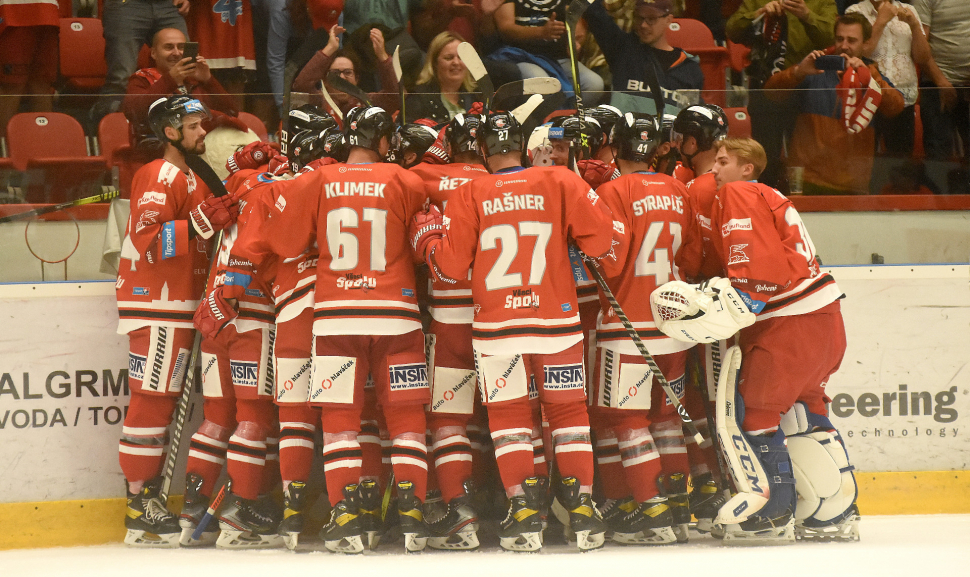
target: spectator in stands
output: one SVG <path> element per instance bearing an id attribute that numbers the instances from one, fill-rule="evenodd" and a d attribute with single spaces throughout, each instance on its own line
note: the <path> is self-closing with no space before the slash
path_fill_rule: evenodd
<path id="1" fill-rule="evenodd" d="M 406 101 L 407 122 L 413 122 L 418 119 L 429 118 L 438 123 L 448 122 L 456 115 L 467 111 L 476 100 L 476 95 L 471 93 L 475 88 L 474 80 L 458 54 L 457 47 L 464 40 L 455 33 L 446 31 L 437 35 L 431 43 L 425 63 L 418 77 L 415 93 L 408 95 Z"/>
<path id="2" fill-rule="evenodd" d="M 212 72 L 224 87 L 232 94 L 245 94 L 245 85 L 254 76 L 256 67 L 253 28 L 253 9 L 248 2 L 226 2 L 222 0 L 196 0 L 197 9 L 186 18 L 189 29 L 189 36 L 199 43 L 199 53 L 206 55 L 207 64 Z M 277 64 L 281 75 L 285 60 L 285 53 L 287 37 L 283 39 L 283 53 L 279 57 Z M 278 0 L 280 12 L 288 19 L 285 3 Z M 269 73 L 273 73 L 272 66 Z"/>
<path id="3" fill-rule="evenodd" d="M 355 45 L 354 38 L 360 38 L 360 45 L 366 45 L 371 30 L 379 25 L 387 28 L 383 30 L 387 53 L 391 54 L 400 45 L 400 61 L 406 77 L 421 68 L 423 54 L 409 31 L 411 15 L 419 10 L 425 0 L 356 0 L 345 3 L 343 11 L 343 27 L 346 31 L 345 48 L 349 48 Z M 366 69 L 358 70 L 358 83 L 367 90 L 397 91 L 396 84 L 390 85 L 382 83 L 379 87 L 372 82 L 371 75 L 382 79 L 380 60 L 375 65 L 376 70 L 371 70 L 368 62 L 370 55 L 365 49 L 358 54 Z"/>
<path id="4" fill-rule="evenodd" d="M 328 30 L 338 23 L 338 21 L 343 11 L 345 0 L 302 0 L 306 5 L 306 9 L 311 19 L 313 29 L 318 30 Z M 289 4 L 297 4 L 300 2 L 294 1 Z"/>
<path id="5" fill-rule="evenodd" d="M 323 99 L 318 83 L 332 73 L 336 73 L 351 84 L 358 85 L 358 74 L 359 66 L 353 54 L 339 50 L 340 41 L 339 36 L 345 32 L 343 27 L 336 25 L 330 29 L 330 37 L 326 46 L 315 54 L 299 73 L 293 84 L 293 91 L 310 93 L 313 97 L 313 103 L 329 111 L 329 106 Z M 382 86 L 389 87 L 379 93 L 372 93 L 368 95 L 371 101 L 392 114 L 399 109 L 398 84 L 394 73 L 392 60 L 387 53 L 383 35 L 378 29 L 373 28 L 370 35 L 373 51 L 376 57 Z M 333 88 L 328 82 L 327 89 L 338 106 L 344 114 L 352 108 L 361 104 L 358 100 Z"/>
<path id="6" fill-rule="evenodd" d="M 874 129 L 870 125 L 872 107 L 877 107 L 877 114 L 887 117 L 896 116 L 904 107 L 903 95 L 883 79 L 876 64 L 863 57 L 863 44 L 871 38 L 871 26 L 866 18 L 859 14 L 848 14 L 838 18 L 835 25 L 835 45 L 827 51 L 813 51 L 797 65 L 772 76 L 765 85 L 768 96 L 781 101 L 790 96 L 798 112 L 794 134 L 789 148 L 790 166 L 804 167 L 804 194 L 868 194 L 875 149 Z M 845 71 L 819 70 L 815 61 L 828 52 L 844 58 Z M 850 91 L 855 95 L 854 99 L 843 96 Z M 789 91 L 799 89 L 792 95 Z"/>
<path id="7" fill-rule="evenodd" d="M 921 110 L 924 149 L 929 159 L 948 159 L 954 154 L 954 127 L 963 139 L 964 161 L 970 160 L 970 41 L 970 3 L 965 0 L 914 0 L 913 4 L 927 31 L 931 53 L 941 73 L 941 77 L 933 78 L 931 70 L 923 69 L 922 91 Z M 960 87 L 956 91 L 951 87 Z"/>
<path id="8" fill-rule="evenodd" d="M 543 3 L 526 0 L 508 0 L 495 11 L 495 22 L 499 33 L 505 44 L 489 56 L 494 59 L 516 63 L 523 78 L 550 76 L 559 78 L 565 90 L 571 93 L 572 77 L 565 24 L 567 0 L 553 0 Z M 603 96 L 604 80 L 581 63 L 577 63 L 580 87 L 587 105 L 595 105 Z"/>
<path id="9" fill-rule="evenodd" d="M 156 67 L 137 70 L 129 80 L 123 106 L 129 125 L 131 146 L 139 153 L 141 161 L 146 163 L 157 158 L 164 152 L 164 144 L 156 138 L 148 123 L 148 109 L 155 100 L 178 93 L 190 94 L 208 106 L 213 118 L 205 124 L 205 131 L 210 132 L 218 126 L 229 126 L 244 132 L 248 130 L 245 124 L 235 118 L 238 114 L 239 103 L 236 97 L 228 94 L 222 86 L 212 75 L 205 58 L 200 54 L 195 62 L 190 58 L 183 58 L 182 50 L 186 39 L 182 30 L 168 27 L 156 33 L 152 43 L 151 55 Z"/>
<path id="10" fill-rule="evenodd" d="M 178 29 L 186 38 L 188 34 L 185 18 L 190 8 L 190 0 L 105 0 L 102 14 L 103 32 L 105 40 L 105 58 L 108 70 L 105 83 L 101 90 L 101 96 L 91 110 L 91 118 L 95 122 L 108 113 L 117 111 L 130 78 L 137 68 L 138 56 L 143 44 L 151 44 L 157 31 L 168 28 Z"/>
<path id="11" fill-rule="evenodd" d="M 891 119 L 877 117 L 875 124 L 877 140 L 882 139 L 888 154 L 907 157 L 912 155 L 915 129 L 915 106 L 919 93 L 916 65 L 920 66 L 937 85 L 952 88 L 933 60 L 919 17 L 913 7 L 894 0 L 865 0 L 847 8 L 846 13 L 859 13 L 866 17 L 872 25 L 872 36 L 864 47 L 864 55 L 874 60 L 882 73 L 903 95 L 906 107 L 900 114 Z"/>
<path id="12" fill-rule="evenodd" d="M 705 80 L 697 59 L 678 48 L 672 47 L 667 40 L 666 33 L 673 18 L 671 0 L 638 0 L 634 11 L 632 32 L 624 33 L 603 7 L 602 0 L 596 0 L 585 13 L 589 28 L 601 47 L 612 72 L 613 86 L 612 105 L 623 111 L 635 111 L 656 114 L 656 107 L 650 86 L 655 78 L 663 95 L 666 110 L 673 113 L 697 102 Z"/>
<path id="13" fill-rule="evenodd" d="M 38 0 L 33 2 L 0 3 L 0 136 L 4 133 L 9 119 L 18 111 L 22 95 L 30 95 L 30 106 L 33 111 L 47 111 L 52 109 L 53 85 L 57 78 L 59 23 L 58 4 L 56 0 Z"/>
<path id="14" fill-rule="evenodd" d="M 783 135 L 791 133 L 795 120 L 795 110 L 775 106 L 760 90 L 766 81 L 775 73 L 799 63 L 812 51 L 825 49 L 833 44 L 833 25 L 838 15 L 835 0 L 744 0 L 741 6 L 727 21 L 725 31 L 729 40 L 752 47 L 751 64 L 747 70 L 750 89 L 748 109 L 751 117 L 752 135 L 766 150 L 768 164 L 759 181 L 779 188 L 784 180 L 781 157 Z"/>
<path id="15" fill-rule="evenodd" d="M 290 14 L 287 0 L 251 0 L 252 7 L 255 15 L 266 23 L 267 29 L 265 64 L 274 98 L 273 99 L 281 115 L 284 95 L 284 69 L 286 64 L 288 43 L 293 32 Z"/>

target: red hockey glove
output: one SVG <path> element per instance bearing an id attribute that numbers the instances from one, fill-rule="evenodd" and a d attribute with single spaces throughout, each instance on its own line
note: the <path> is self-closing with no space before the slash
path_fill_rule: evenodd
<path id="1" fill-rule="evenodd" d="M 579 172 L 588 185 L 595 190 L 602 184 L 611 180 L 615 169 L 613 166 L 602 161 L 594 159 L 582 160 L 577 162 Z"/>
<path id="2" fill-rule="evenodd" d="M 338 160 L 328 157 L 322 157 L 322 158 L 314 160 L 305 165 L 300 171 L 300 173 L 312 172 L 314 170 L 333 164 L 337 164 L 340 162 Z"/>
<path id="3" fill-rule="evenodd" d="M 245 169 L 255 169 L 267 163 L 270 158 L 279 153 L 280 148 L 278 144 L 269 142 L 255 141 L 238 150 L 227 160 L 226 167 L 230 174 Z"/>
<path id="4" fill-rule="evenodd" d="M 216 231 L 222 230 L 235 222 L 239 213 L 238 206 L 231 195 L 220 197 L 208 197 L 189 213 L 189 220 L 198 235 L 205 239 L 211 238 Z"/>
<path id="5" fill-rule="evenodd" d="M 433 204 L 426 210 L 416 213 L 412 219 L 409 230 L 415 263 L 425 262 L 427 245 L 434 240 L 439 239 L 443 236 L 443 217 L 437 206 Z"/>
<path id="6" fill-rule="evenodd" d="M 447 164 L 451 162 L 450 157 L 446 149 L 446 136 L 447 126 L 444 126 L 439 132 L 435 141 L 422 156 L 421 162 L 433 164 Z"/>
<path id="7" fill-rule="evenodd" d="M 269 160 L 267 172 L 277 177 L 281 176 L 290 171 L 290 164 L 287 157 L 277 153 Z"/>
<path id="8" fill-rule="evenodd" d="M 207 339 L 214 339 L 223 328 L 239 315 L 233 307 L 224 297 L 222 293 L 222 287 L 216 287 L 207 297 L 202 300 L 194 315 L 193 320 L 195 327 L 201 332 L 203 337 Z"/>

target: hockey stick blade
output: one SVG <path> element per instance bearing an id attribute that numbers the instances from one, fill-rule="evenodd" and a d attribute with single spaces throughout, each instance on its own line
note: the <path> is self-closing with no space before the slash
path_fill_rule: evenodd
<path id="1" fill-rule="evenodd" d="M 333 88 L 342 91 L 361 102 L 366 106 L 373 106 L 373 103 L 364 91 L 355 85 L 346 80 L 334 71 L 328 74 L 327 80 Z"/>
<path id="2" fill-rule="evenodd" d="M 566 17 L 565 24 L 575 26 L 586 10 L 592 4 L 594 0 L 574 0 L 566 7 Z"/>
<path id="3" fill-rule="evenodd" d="M 395 49 L 392 59 L 392 66 L 397 80 L 400 99 L 400 104 L 399 125 L 403 126 L 407 122 L 405 106 L 405 89 L 402 81 L 403 75 L 400 60 L 400 44 Z"/>
<path id="4" fill-rule="evenodd" d="M 500 110 L 505 109 L 510 105 L 505 101 L 514 99 L 519 97 L 537 94 L 546 95 L 555 93 L 561 90 L 561 84 L 558 79 L 551 77 L 534 77 L 508 83 L 504 84 L 498 88 L 493 96 L 493 106 Z"/>
<path id="5" fill-rule="evenodd" d="M 35 216 L 56 212 L 77 206 L 100 202 L 106 202 L 118 197 L 120 193 L 117 189 L 99 194 L 72 201 L 30 210 L 0 218 L 0 224 L 5 223 L 28 219 Z"/>
<path id="6" fill-rule="evenodd" d="M 533 113 L 543 102 L 543 98 L 541 94 L 533 94 L 525 103 L 511 111 L 512 116 L 516 118 L 520 125 L 524 125 L 528 119 Z"/>
<path id="7" fill-rule="evenodd" d="M 226 492 L 226 485 L 223 485 L 220 489 L 192 534 L 192 540 L 199 540 L 224 499 Z"/>
<path id="8" fill-rule="evenodd" d="M 326 83 L 321 80 L 317 82 L 319 88 L 325 101 L 330 108 L 333 115 L 342 123 L 343 117 L 343 113 L 332 98 L 332 97 L 326 87 Z"/>
<path id="9" fill-rule="evenodd" d="M 493 100 L 495 92 L 494 86 L 486 69 L 479 55 L 474 47 L 470 44 L 466 42 L 461 42 L 458 47 L 458 54 L 462 61 L 471 73 L 473 77 L 478 83 L 479 90 L 482 95 L 485 111 L 487 114 Z"/>

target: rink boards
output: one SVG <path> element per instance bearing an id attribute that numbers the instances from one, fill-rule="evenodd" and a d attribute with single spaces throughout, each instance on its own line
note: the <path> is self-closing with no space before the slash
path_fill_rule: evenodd
<path id="1" fill-rule="evenodd" d="M 113 282 L 72 282 L 0 285 L 0 317 L 6 320 L 0 340 L 0 473 L 5 491 L 0 492 L 0 549 L 37 545 L 36 535 L 60 544 L 109 542 L 121 539 L 124 485 L 117 459 L 117 444 L 127 403 L 127 336 L 116 334 L 117 318 Z M 970 512 L 970 370 L 967 366 L 967 347 L 970 341 L 970 265 L 895 265 L 885 267 L 829 267 L 847 298 L 842 301 L 849 345 L 841 369 L 828 384 L 832 420 L 843 434 L 860 482 L 860 508 L 867 514 Z M 201 418 L 200 402 L 193 410 L 193 422 Z M 181 492 L 178 478 L 173 493 Z"/>

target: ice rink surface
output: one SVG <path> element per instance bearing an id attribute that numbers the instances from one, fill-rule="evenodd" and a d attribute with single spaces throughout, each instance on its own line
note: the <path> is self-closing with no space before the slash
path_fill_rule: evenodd
<path id="1" fill-rule="evenodd" d="M 344 556 L 314 551 L 221 551 L 213 549 L 137 550 L 120 545 L 5 551 L 0 551 L 0 575 L 7 577 L 33 576 L 202 577 L 345 577 L 353 575 L 385 577 L 469 577 L 473 576 L 588 577 L 662 576 L 667 577 L 791 577 L 795 576 L 818 577 L 862 576 L 955 577 L 970 575 L 970 515 L 864 516 L 860 528 L 862 539 L 859 543 L 798 543 L 788 546 L 764 547 L 726 547 L 710 537 L 691 532 L 691 543 L 650 548 L 613 546 L 583 554 L 565 545 L 550 545 L 537 554 L 503 552 L 490 542 L 483 543 L 483 548 L 473 552 L 430 551 L 405 556 L 401 542 L 356 556 Z"/>

